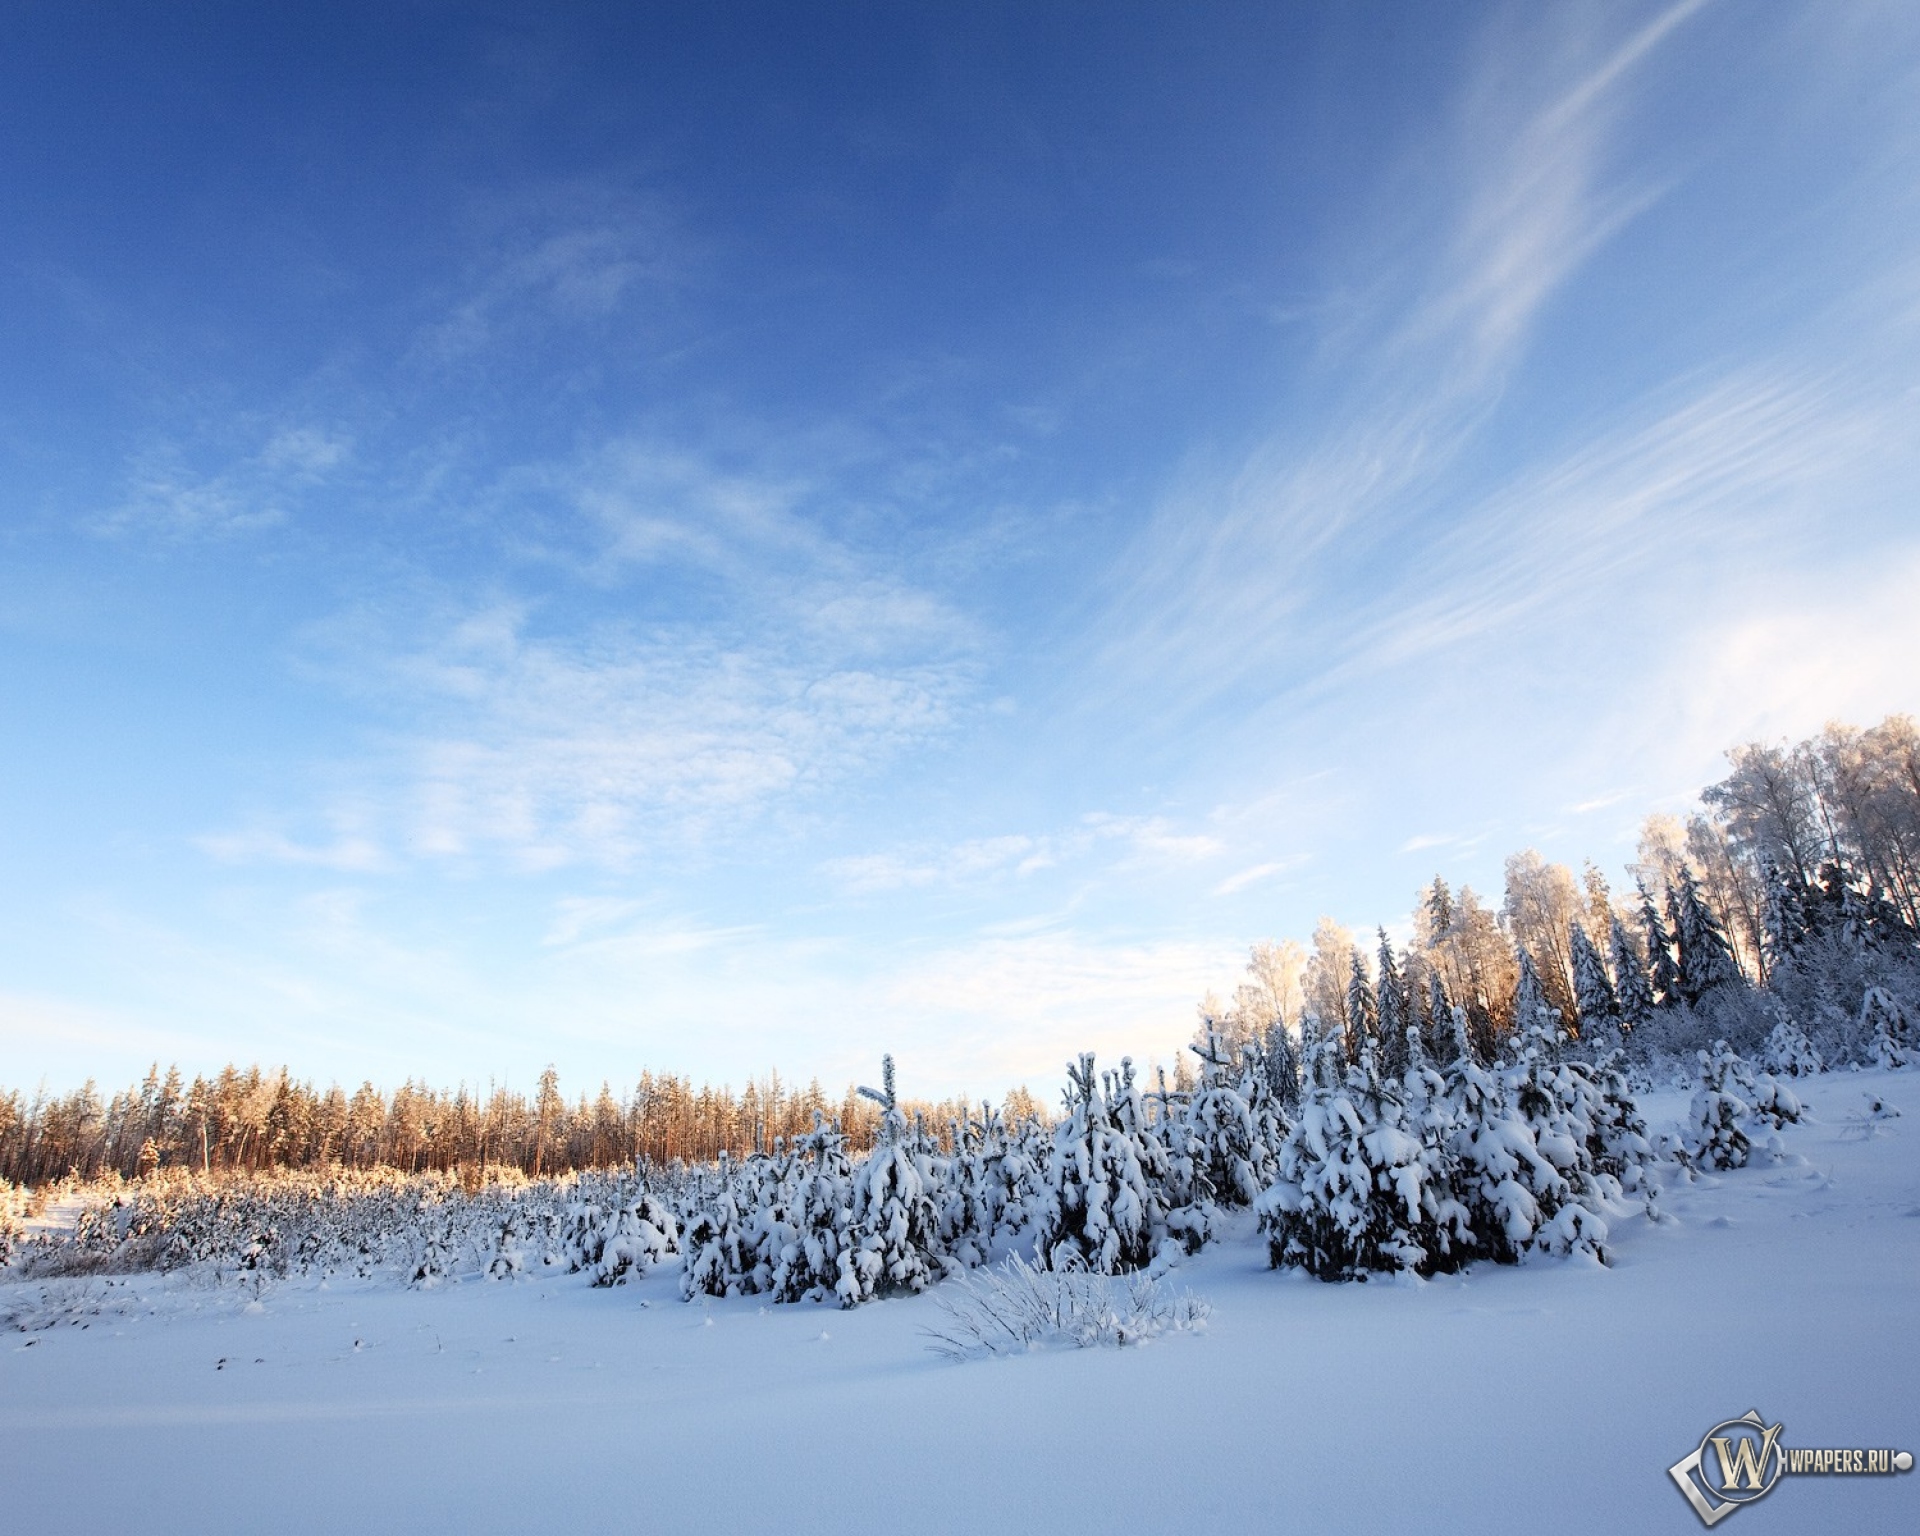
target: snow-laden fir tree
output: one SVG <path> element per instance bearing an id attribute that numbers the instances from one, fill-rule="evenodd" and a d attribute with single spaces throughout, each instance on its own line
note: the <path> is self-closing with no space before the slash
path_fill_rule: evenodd
<path id="1" fill-rule="evenodd" d="M 1162 1171 L 1159 1191 L 1165 1210 L 1169 1237 L 1188 1253 L 1197 1252 L 1214 1234 L 1217 1212 L 1213 1187 L 1207 1175 L 1208 1149 L 1197 1133 L 1189 1109 L 1194 1090 L 1181 1091 L 1168 1089 L 1164 1069 L 1156 1069 L 1157 1088 L 1148 1095 L 1150 1133 L 1158 1144 Z"/>
<path id="2" fill-rule="evenodd" d="M 1738 1076 L 1744 1065 L 1726 1041 L 1717 1041 L 1711 1051 L 1697 1052 L 1697 1086 L 1690 1106 L 1687 1151 L 1698 1166 L 1719 1170 L 1745 1167 L 1752 1151 L 1745 1127 L 1752 1106 L 1738 1094 Z"/>
<path id="3" fill-rule="evenodd" d="M 1477 1253 L 1501 1263 L 1514 1263 L 1528 1250 L 1573 1194 L 1566 1180 L 1538 1149 L 1532 1128 L 1514 1104 L 1511 1077 L 1480 1062 L 1474 1049 L 1464 1009 L 1452 1009 L 1455 1055 L 1444 1071 L 1455 1192 L 1466 1210 Z"/>
<path id="4" fill-rule="evenodd" d="M 851 1246 L 852 1210 L 852 1170 L 846 1150 L 846 1138 L 838 1124 L 816 1109 L 811 1130 L 799 1140 L 782 1180 L 781 1203 L 785 1216 L 773 1260 L 770 1289 L 775 1301 L 822 1300 L 838 1295 L 837 1287 Z"/>
<path id="5" fill-rule="evenodd" d="M 1804 885 L 1798 878 L 1770 860 L 1763 869 L 1764 910 L 1763 927 L 1763 958 L 1769 974 L 1794 962 L 1811 935 L 1812 927 Z"/>
<path id="6" fill-rule="evenodd" d="M 1441 1065 L 1451 1060 L 1454 1046 L 1453 1011 L 1438 970 L 1434 969 L 1428 972 L 1428 1000 L 1425 1017 L 1422 1021 L 1422 1041 L 1430 1061 Z"/>
<path id="7" fill-rule="evenodd" d="M 1669 888 L 1669 910 L 1677 952 L 1677 970 L 1679 994 L 1689 1005 L 1696 1005 L 1716 990 L 1741 986 L 1742 979 L 1725 931 L 1703 897 L 1698 881 L 1689 867 L 1682 865 L 1677 879 Z"/>
<path id="8" fill-rule="evenodd" d="M 1534 1192 L 1545 1218 L 1531 1238 L 1531 1246 L 1552 1253 L 1584 1252 L 1604 1259 L 1607 1229 L 1600 1211 L 1621 1194 L 1620 1182 L 1597 1167 L 1596 1156 L 1602 1149 L 1603 1098 L 1586 1063 L 1566 1058 L 1557 1011 L 1545 999 L 1523 949 L 1521 993 L 1525 998 L 1529 977 L 1539 1001 L 1516 1009 L 1516 1024 L 1511 1043 L 1512 1061 L 1503 1073 L 1507 1099 L 1529 1131 L 1536 1149 L 1558 1176 L 1557 1181 L 1542 1180 Z"/>
<path id="9" fill-rule="evenodd" d="M 947 1174 L 938 1200 L 942 1251 L 964 1268 L 986 1263 L 998 1239 L 1019 1234 L 1031 1221 L 1030 1206 L 1043 1185 L 1031 1152 L 1024 1144 L 1019 1128 L 1010 1133 L 1000 1111 L 983 1101 L 977 1114 L 954 1127 L 955 1155 L 946 1163 Z"/>
<path id="10" fill-rule="evenodd" d="M 763 1197 L 767 1193 L 762 1175 L 764 1159 L 750 1159 L 738 1169 L 723 1149 L 696 1211 L 686 1224 L 682 1240 L 685 1259 L 681 1277 L 682 1294 L 689 1299 L 701 1294 L 721 1297 L 761 1293 L 770 1287 L 773 1269 L 764 1250 L 767 1221 Z"/>
<path id="11" fill-rule="evenodd" d="M 1189 1047 L 1201 1059 L 1200 1081 L 1187 1104 L 1188 1144 L 1197 1158 L 1199 1175 L 1217 1202 L 1228 1207 L 1250 1207 L 1272 1179 L 1272 1154 L 1241 1084 L 1237 1081 L 1218 1034 L 1208 1033 L 1206 1047 Z"/>
<path id="12" fill-rule="evenodd" d="M 1380 1069 L 1387 1076 L 1396 1078 L 1406 1069 L 1406 1030 L 1413 1018 L 1413 1009 L 1408 993 L 1403 969 L 1383 927 L 1378 932 L 1378 972 L 1374 988 L 1377 1004 L 1377 1032 Z"/>
<path id="13" fill-rule="evenodd" d="M 1262 1041 L 1262 1062 L 1269 1090 L 1282 1118 L 1290 1119 L 1299 1102 L 1301 1069 L 1299 1053 L 1284 1019 L 1277 1017 L 1269 1024 Z"/>
<path id="14" fill-rule="evenodd" d="M 1673 939 L 1666 922 L 1662 919 L 1651 894 L 1643 883 L 1637 887 L 1641 900 L 1641 919 L 1645 941 L 1647 964 L 1647 979 L 1657 1005 L 1672 1006 L 1681 1001 L 1681 983 L 1679 970 L 1673 947 Z M 1669 905 L 1672 906 L 1672 895 L 1669 889 Z"/>
<path id="15" fill-rule="evenodd" d="M 1093 1273 L 1110 1274 L 1143 1268 L 1153 1261 L 1167 1235 L 1166 1211 L 1142 1164 L 1152 1164 L 1163 1154 L 1127 1133 L 1109 1105 L 1090 1052 L 1068 1067 L 1069 1086 L 1065 1093 L 1065 1114 L 1055 1129 L 1049 1162 L 1047 1200 L 1036 1233 L 1037 1256 L 1044 1267 L 1060 1269 L 1082 1266 Z"/>
<path id="16" fill-rule="evenodd" d="M 568 1270 L 589 1272 L 594 1286 L 618 1285 L 643 1276 L 680 1252 L 678 1222 L 666 1201 L 642 1187 L 604 1203 L 578 1199 L 569 1207 L 566 1246 Z"/>
<path id="17" fill-rule="evenodd" d="M 1609 951 L 1618 1016 L 1622 1029 L 1629 1035 L 1653 1019 L 1656 997 L 1646 970 L 1620 918 L 1616 915 L 1611 919 Z"/>
<path id="18" fill-rule="evenodd" d="M 1372 1047 L 1377 1042 L 1380 1022 L 1376 996 L 1367 974 L 1360 950 L 1357 946 L 1350 952 L 1350 974 L 1345 999 L 1345 1008 L 1347 1031 L 1346 1051 L 1349 1060 L 1357 1061 L 1362 1050 Z"/>
<path id="19" fill-rule="evenodd" d="M 1779 1075 L 1795 1077 L 1812 1075 L 1825 1070 L 1825 1062 L 1805 1031 L 1782 1004 L 1776 1001 L 1772 1004 L 1776 1020 L 1765 1045 L 1762 1060 L 1769 1071 Z"/>
<path id="20" fill-rule="evenodd" d="M 1300 1267 L 1322 1279 L 1363 1279 L 1374 1273 L 1412 1272 L 1422 1274 L 1453 1268 L 1471 1256 L 1465 1208 L 1452 1199 L 1444 1150 L 1409 1123 L 1402 1086 L 1380 1078 L 1372 1049 L 1363 1046 L 1355 1063 L 1343 1068 L 1332 1041 L 1316 1040 L 1309 1049 L 1309 1079 L 1297 1118 L 1279 1153 L 1277 1178 L 1255 1206 L 1274 1267 Z"/>
<path id="21" fill-rule="evenodd" d="M 911 1133 L 897 1100 L 892 1056 L 883 1057 L 883 1089 L 860 1088 L 861 1094 L 882 1105 L 881 1134 L 872 1152 L 855 1168 L 852 1178 L 850 1241 L 843 1254 L 836 1289 L 845 1307 L 891 1292 L 923 1290 L 941 1271 L 937 1214 L 932 1196 L 934 1183 L 921 1136 Z"/>
<path id="22" fill-rule="evenodd" d="M 1574 921 L 1569 926 L 1575 1004 L 1580 1038 L 1591 1053 L 1600 1053 L 1617 1047 L 1622 1043 L 1619 1001 L 1604 960 L 1581 923 Z"/>
<path id="23" fill-rule="evenodd" d="M 1859 1020 L 1859 1033 L 1872 1053 L 1873 1058 L 1882 1068 L 1899 1068 L 1909 1065 L 1916 1057 L 1915 1032 L 1911 1016 L 1890 990 L 1880 985 L 1871 985 L 1865 989 Z"/>
<path id="24" fill-rule="evenodd" d="M 1516 1035 L 1537 1029 L 1546 1031 L 1551 1037 L 1557 1037 L 1560 1023 L 1558 1012 L 1548 1001 L 1536 967 L 1528 950 L 1523 945 L 1516 950 L 1518 965 L 1513 1011 L 1513 1029 Z"/>

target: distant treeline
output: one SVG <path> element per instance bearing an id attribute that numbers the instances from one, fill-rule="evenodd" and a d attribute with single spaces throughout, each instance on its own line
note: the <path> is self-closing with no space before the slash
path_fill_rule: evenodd
<path id="1" fill-rule="evenodd" d="M 723 1152 L 737 1157 L 808 1132 L 817 1113 L 839 1122 L 854 1149 L 870 1148 L 879 1127 L 881 1110 L 851 1087 L 831 1100 L 816 1080 L 795 1091 L 775 1073 L 738 1093 L 648 1072 L 624 1099 L 604 1083 L 596 1097 L 564 1098 L 552 1068 L 542 1075 L 532 1097 L 499 1087 L 483 1095 L 463 1086 L 451 1091 L 409 1082 L 388 1094 L 365 1082 L 354 1093 L 295 1080 L 289 1072 L 229 1067 L 185 1083 L 177 1069 L 154 1066 L 140 1084 L 104 1099 L 92 1081 L 63 1097 L 0 1092 L 0 1179 L 33 1186 L 68 1176 L 137 1175 L 166 1166 L 211 1171 L 384 1166 L 410 1171 L 509 1166 L 534 1176 L 633 1164 L 710 1163 Z M 968 1106 L 957 1100 L 908 1106 L 940 1138 Z M 1018 1089 L 1006 1105 L 1015 1114 L 1038 1110 Z"/>
<path id="2" fill-rule="evenodd" d="M 1866 731 L 1836 724 L 1800 744 L 1752 743 L 1729 751 L 1730 775 L 1705 789 L 1698 814 L 1649 817 L 1642 830 L 1632 896 L 1618 902 L 1596 867 L 1580 876 L 1530 850 L 1509 858 L 1499 907 L 1438 877 L 1419 893 L 1408 943 L 1396 946 L 1381 928 L 1376 950 L 1327 917 L 1307 945 L 1291 940 L 1259 945 L 1232 999 L 1205 998 L 1198 1047 L 1229 1062 L 1328 1030 L 1345 1036 L 1353 1059 L 1370 1040 L 1391 1063 L 1410 1022 L 1440 1033 L 1456 1005 L 1488 1060 L 1539 996 L 1570 1038 L 1616 1038 L 1639 1069 L 1724 1041 L 1757 1057 L 1784 1014 L 1827 1066 L 1870 1060 L 1920 1017 L 1920 727 L 1897 715 Z M 533 1176 L 646 1162 L 702 1164 L 807 1134 L 817 1114 L 838 1121 L 852 1155 L 871 1148 L 881 1113 L 852 1087 L 830 1100 L 816 1080 L 795 1092 L 774 1074 L 739 1093 L 646 1073 L 629 1096 L 565 1099 L 550 1068 L 532 1098 L 504 1089 L 447 1091 L 409 1083 L 386 1095 L 367 1082 L 351 1094 L 249 1067 L 191 1081 L 155 1068 L 142 1083 L 104 1101 L 93 1083 L 59 1098 L 0 1092 L 0 1177 L 18 1184 L 183 1166 L 208 1172 L 340 1166 L 421 1171 L 511 1166 Z M 943 1145 L 968 1104 L 904 1104 Z M 1010 1127 L 1041 1109 L 1022 1089 L 1000 1105 Z M 1187 1061 L 1176 1060 L 1174 1092 L 1194 1086 Z"/>

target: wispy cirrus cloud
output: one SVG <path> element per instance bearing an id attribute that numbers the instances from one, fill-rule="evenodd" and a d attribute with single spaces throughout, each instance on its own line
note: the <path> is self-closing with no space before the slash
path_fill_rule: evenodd
<path id="1" fill-rule="evenodd" d="M 1329 309 L 1321 338 L 1323 395 L 1332 402 L 1312 423 L 1279 429 L 1229 476 L 1202 469 L 1174 487 L 1143 537 L 1118 565 L 1110 622 L 1098 640 L 1095 670 L 1111 683 L 1154 676 L 1194 710 L 1256 676 L 1293 663 L 1327 599 L 1324 559 L 1337 547 L 1378 549 L 1483 426 L 1549 302 L 1607 240 L 1660 197 L 1660 181 L 1616 166 L 1612 145 L 1637 73 L 1704 0 L 1683 0 L 1623 39 L 1569 34 L 1543 16 L 1495 36 L 1484 53 L 1480 86 L 1463 94 L 1450 137 L 1422 145 L 1405 171 L 1408 216 L 1385 222 L 1371 248 L 1345 252 L 1341 286 L 1364 297 Z"/>
<path id="2" fill-rule="evenodd" d="M 1029 876 L 1039 872 L 1096 862 L 1111 873 L 1162 870 L 1212 862 L 1226 852 L 1229 845 L 1214 833 L 1184 829 L 1165 817 L 1133 817 L 1094 811 L 1067 828 L 1041 835 L 1013 834 L 964 840 L 944 846 L 927 844 L 836 859 L 828 862 L 826 872 L 850 891 L 860 893 L 942 885 L 960 885 L 988 879 Z"/>
<path id="3" fill-rule="evenodd" d="M 133 462 L 119 503 L 89 520 L 94 531 L 103 535 L 177 541 L 231 537 L 284 524 L 305 499 L 350 461 L 353 440 L 343 431 L 311 423 L 282 425 L 268 432 L 257 447 L 213 469 L 197 468 L 184 445 L 170 444 L 149 449 Z"/>
<path id="4" fill-rule="evenodd" d="M 1228 896 L 1262 883 L 1306 862 L 1305 855 L 1294 858 L 1270 861 L 1250 866 L 1235 873 L 1216 885 L 1211 893 L 1217 896 Z"/>
<path id="5" fill-rule="evenodd" d="M 971 692 L 973 673 L 965 661 L 899 661 L 889 665 L 849 665 L 828 654 L 781 652 L 765 641 L 726 639 L 705 630 L 604 628 L 585 634 L 545 636 L 534 633 L 526 609 L 508 606 L 470 613 L 411 650 L 353 652 L 355 681 L 414 723 L 389 763 L 389 809 L 411 854 L 445 858 L 497 852 L 530 869 L 582 862 L 621 865 L 651 853 L 736 836 L 768 811 L 826 790 L 950 731 Z"/>
<path id="6" fill-rule="evenodd" d="M 643 327 L 690 282 L 698 264 L 693 241 L 662 200 L 608 183 L 589 181 L 528 188 L 519 195 L 471 210 L 472 251 L 461 281 L 444 296 L 441 312 L 418 331 L 411 349 L 412 360 L 422 368 L 464 363 L 502 345 L 544 339 L 556 331 L 574 331 L 636 311 Z"/>

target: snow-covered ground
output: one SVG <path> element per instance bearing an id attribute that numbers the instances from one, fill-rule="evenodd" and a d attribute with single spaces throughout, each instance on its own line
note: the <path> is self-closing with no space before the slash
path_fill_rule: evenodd
<path id="1" fill-rule="evenodd" d="M 1671 1186 L 1663 1202 L 1675 1221 L 1616 1223 L 1613 1267 L 1549 1261 L 1421 1282 L 1330 1285 L 1270 1269 L 1249 1225 L 1172 1276 L 1213 1304 L 1208 1330 L 1127 1349 L 1056 1350 L 955 1364 L 928 1350 L 923 1331 L 942 1317 L 932 1295 L 856 1308 L 680 1302 L 673 1272 L 605 1291 L 577 1276 L 406 1290 L 357 1282 L 289 1282 L 258 1294 L 171 1277 L 0 1284 L 0 1310 L 28 1328 L 0 1332 L 0 1509 L 10 1530 L 50 1531 L 725 1531 L 742 1532 L 1239 1530 L 1548 1532 L 1700 1530 L 1666 1472 L 1713 1424 L 1756 1407 L 1791 1445 L 1920 1447 L 1920 1073 L 1839 1073 L 1803 1085 L 1815 1122 L 1782 1133 L 1793 1160 Z M 1894 1477 L 1790 1478 L 1720 1531 L 1920 1531 L 1920 1473 Z M 1654 1130 L 1679 1119 L 1683 1096 L 1644 1101 Z M 1871 1090 L 1909 1114 L 1859 1122 Z"/>

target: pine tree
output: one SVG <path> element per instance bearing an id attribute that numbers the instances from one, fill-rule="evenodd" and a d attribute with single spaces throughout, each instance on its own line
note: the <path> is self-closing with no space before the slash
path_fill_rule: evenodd
<path id="1" fill-rule="evenodd" d="M 1268 1086 L 1283 1119 L 1290 1119 L 1300 1100 L 1301 1063 L 1285 1021 L 1276 1017 L 1269 1026 L 1262 1042 L 1263 1049 L 1262 1060 Z"/>
<path id="2" fill-rule="evenodd" d="M 1311 1087 L 1304 1095 L 1299 1118 L 1281 1150 L 1277 1179 L 1256 1205 L 1273 1266 L 1298 1266 L 1324 1280 L 1365 1279 L 1369 1274 L 1408 1271 L 1425 1274 L 1457 1266 L 1471 1251 L 1464 1245 L 1465 1211 L 1450 1200 L 1442 1151 L 1410 1131 L 1401 1086 L 1379 1077 L 1372 1049 L 1364 1049 L 1340 1081 L 1330 1042 L 1315 1042 Z"/>
<path id="3" fill-rule="evenodd" d="M 1375 992 L 1366 972 L 1358 947 L 1351 952 L 1351 968 L 1346 997 L 1347 1053 L 1350 1060 L 1357 1061 L 1362 1052 L 1379 1039 L 1380 1016 Z"/>
<path id="4" fill-rule="evenodd" d="M 1482 1065 L 1476 1058 L 1464 1009 L 1454 1008 L 1455 1059 L 1444 1071 L 1456 1191 L 1466 1210 L 1476 1251 L 1501 1263 L 1517 1262 L 1572 1193 L 1564 1178 L 1540 1152 L 1529 1124 L 1513 1103 L 1510 1076 Z"/>
<path id="5" fill-rule="evenodd" d="M 1233 1079 L 1217 1036 L 1210 1036 L 1207 1052 L 1191 1047 L 1202 1059 L 1201 1081 L 1187 1103 L 1188 1145 L 1199 1161 L 1198 1171 L 1217 1202 L 1228 1207 L 1249 1207 L 1272 1179 L 1271 1154 L 1257 1125 L 1247 1096 Z"/>
<path id="6" fill-rule="evenodd" d="M 1681 999 L 1680 975 L 1673 951 L 1673 941 L 1667 925 L 1661 918 L 1651 895 L 1642 883 L 1638 888 L 1641 899 L 1641 918 L 1645 935 L 1649 985 L 1657 1005 L 1674 1007 Z M 1669 906 L 1673 904 L 1669 888 Z"/>
<path id="7" fill-rule="evenodd" d="M 1375 986 L 1378 1009 L 1377 1027 L 1381 1070 L 1387 1076 L 1397 1078 L 1406 1069 L 1406 1031 L 1414 1016 L 1403 971 L 1383 926 L 1378 931 L 1378 974 Z"/>
<path id="8" fill-rule="evenodd" d="M 1516 1035 L 1537 1029 L 1546 1031 L 1552 1039 L 1558 1036 L 1559 1014 L 1548 1001 L 1537 970 L 1528 949 L 1522 946 L 1517 948 L 1518 972 L 1513 1010 L 1513 1028 Z"/>
<path id="9" fill-rule="evenodd" d="M 1558 1179 L 1538 1179 L 1533 1190 L 1544 1219 L 1530 1241 L 1533 1247 L 1552 1253 L 1586 1252 L 1604 1260 L 1607 1229 L 1599 1211 L 1621 1193 L 1619 1182 L 1596 1166 L 1595 1156 L 1603 1149 L 1600 1128 L 1604 1118 L 1599 1091 L 1585 1063 L 1568 1060 L 1562 1049 L 1558 1014 L 1542 997 L 1538 1005 L 1521 1015 L 1512 1040 L 1513 1060 L 1503 1073 L 1509 1102 L 1526 1127 L 1541 1158 L 1551 1165 Z M 1523 962 L 1523 979 L 1531 967 Z"/>
<path id="10" fill-rule="evenodd" d="M 1698 1051 L 1697 1087 L 1690 1106 L 1687 1150 L 1698 1165 L 1717 1170 L 1745 1167 L 1750 1157 L 1751 1143 L 1744 1127 L 1752 1106 L 1738 1094 L 1737 1069 L 1744 1065 L 1725 1041 L 1717 1041 L 1712 1051 Z"/>
<path id="11" fill-rule="evenodd" d="M 1575 921 L 1569 929 L 1576 1011 L 1581 1039 L 1592 1050 L 1608 1050 L 1620 1044 L 1620 1005 L 1604 961 L 1581 924 Z"/>
<path id="12" fill-rule="evenodd" d="M 1678 952 L 1677 963 L 1679 995 L 1692 1006 L 1717 989 L 1738 987 L 1742 978 L 1723 928 L 1703 898 L 1697 880 L 1689 867 L 1682 866 L 1676 883 L 1669 887 L 1669 908 Z"/>
<path id="13" fill-rule="evenodd" d="M 1805 1032 L 1777 1000 L 1773 1005 L 1776 1021 L 1769 1034 L 1762 1058 L 1770 1072 L 1790 1076 L 1811 1075 L 1825 1070 L 1824 1060 Z"/>
<path id="14" fill-rule="evenodd" d="M 1763 873 L 1765 906 L 1764 911 L 1763 955 L 1769 974 L 1795 962 L 1813 932 L 1805 885 L 1777 864 L 1768 862 Z"/>
<path id="15" fill-rule="evenodd" d="M 1422 1022 L 1422 1041 L 1430 1061 L 1443 1064 L 1451 1059 L 1455 1042 L 1451 1005 L 1438 970 L 1428 972 L 1428 998 L 1426 1015 Z"/>
<path id="16" fill-rule="evenodd" d="M 1911 1064 L 1916 1055 L 1915 1032 L 1912 1019 L 1891 992 L 1881 985 L 1867 987 L 1864 994 L 1859 1021 L 1860 1035 L 1872 1051 L 1875 1060 L 1883 1068 L 1899 1068 Z"/>
<path id="17" fill-rule="evenodd" d="M 830 1122 L 821 1110 L 814 1110 L 812 1129 L 800 1140 L 787 1201 L 791 1233 L 785 1237 L 776 1256 L 771 1288 L 776 1300 L 791 1302 L 803 1299 L 822 1300 L 839 1294 L 837 1289 L 852 1248 L 852 1169 L 846 1150 L 846 1138 L 838 1122 Z"/>
<path id="18" fill-rule="evenodd" d="M 1049 1199 L 1036 1233 L 1037 1255 L 1046 1268 L 1082 1266 L 1095 1273 L 1109 1274 L 1142 1268 L 1151 1262 L 1167 1235 L 1165 1208 L 1142 1167 L 1142 1146 L 1122 1128 L 1105 1097 L 1091 1054 L 1083 1054 L 1077 1067 L 1069 1064 L 1064 1116 L 1055 1131 L 1048 1167 Z"/>
<path id="19" fill-rule="evenodd" d="M 859 1093 L 882 1106 L 881 1137 L 872 1151 L 853 1171 L 849 1244 L 843 1252 L 836 1288 L 844 1307 L 887 1293 L 924 1290 L 941 1269 L 937 1217 L 932 1198 L 934 1182 L 919 1135 L 911 1135 L 896 1095 L 893 1058 L 883 1056 L 883 1089 L 861 1088 Z"/>
<path id="20" fill-rule="evenodd" d="M 1610 926 L 1610 955 L 1619 1017 L 1623 1029 L 1630 1033 L 1652 1020 L 1656 1003 L 1655 994 L 1645 969 L 1620 918 L 1616 914 Z"/>

